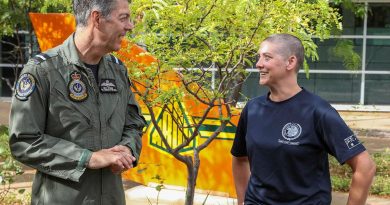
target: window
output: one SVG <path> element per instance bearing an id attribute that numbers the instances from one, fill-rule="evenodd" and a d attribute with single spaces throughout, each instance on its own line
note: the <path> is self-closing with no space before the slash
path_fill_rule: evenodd
<path id="1" fill-rule="evenodd" d="M 347 70 L 348 68 L 344 65 L 343 60 L 346 60 L 348 65 L 348 61 L 350 58 L 343 59 L 340 54 L 344 54 L 346 51 L 343 50 L 346 44 L 354 46 L 354 50 L 360 57 L 362 53 L 362 39 L 329 39 L 322 41 L 318 39 L 314 39 L 314 40 L 318 47 L 317 49 L 319 60 L 313 62 L 310 58 L 306 58 L 311 71 L 312 70 Z M 354 64 L 358 64 L 360 69 L 361 61 L 357 61 L 359 62 L 354 62 Z"/>
<path id="2" fill-rule="evenodd" d="M 339 11 L 342 16 L 342 22 L 343 28 L 342 35 L 362 35 L 363 33 L 363 28 L 364 24 L 363 17 L 354 16 L 356 15 L 349 9 L 345 8 L 341 6 L 342 7 L 338 7 Z"/>
<path id="3" fill-rule="evenodd" d="M 370 4 L 369 5 L 369 10 L 367 18 L 367 34 L 370 35 L 390 35 L 390 4 L 376 3 L 372 3 Z"/>
<path id="4" fill-rule="evenodd" d="M 0 86 L 0 97 L 9 97 L 13 94 L 11 88 L 14 83 L 15 79 L 15 74 L 19 72 L 27 61 L 30 56 L 29 52 L 30 52 L 29 46 L 31 39 L 33 42 L 33 53 L 36 54 L 39 50 L 37 41 L 35 36 L 30 37 L 27 32 L 22 31 L 16 35 L 12 36 L 3 36 L 0 40 L 0 79 L 1 77 Z M 15 49 L 20 46 L 21 49 Z"/>
<path id="5" fill-rule="evenodd" d="M 367 41 L 366 54 L 366 70 L 389 71 L 390 71 L 390 56 L 389 58 L 390 50 L 390 39 L 368 39 Z"/>
<path id="6" fill-rule="evenodd" d="M 320 60 L 314 62 L 307 58 L 310 69 L 310 78 L 307 79 L 305 73 L 300 73 L 298 77 L 298 81 L 300 85 L 324 98 L 331 103 L 350 104 L 381 105 L 390 105 L 390 67 L 390 0 L 385 3 L 365 3 L 369 11 L 365 17 L 356 17 L 352 11 L 339 6 L 339 9 L 343 17 L 342 21 L 343 29 L 341 35 L 335 36 L 330 39 L 322 41 L 318 39 L 313 39 L 318 46 L 317 52 Z M 250 98 L 267 93 L 268 89 L 266 87 L 258 85 L 258 73 L 252 72 L 249 76 L 243 87 L 243 93 Z M 344 62 L 340 55 L 336 55 L 337 52 L 343 54 L 344 51 L 342 46 L 336 51 L 337 45 L 346 44 L 352 45 L 355 52 L 361 58 L 357 62 L 349 61 L 348 56 Z M 356 71 L 348 70 L 346 64 L 352 62 L 360 69 Z"/>
<path id="7" fill-rule="evenodd" d="M 333 103 L 339 103 L 358 104 L 360 96 L 360 88 L 361 76 L 358 74 L 337 74 L 315 73 L 311 73 L 309 80 L 304 73 L 300 73 L 298 77 L 298 83 L 302 86 L 308 90 L 316 94 Z"/>
<path id="8" fill-rule="evenodd" d="M 390 91 L 389 93 L 390 85 L 390 75 L 381 75 L 377 74 L 379 75 L 367 75 L 366 78 L 366 87 L 365 98 L 366 104 L 375 105 L 389 105 L 390 103 Z"/>

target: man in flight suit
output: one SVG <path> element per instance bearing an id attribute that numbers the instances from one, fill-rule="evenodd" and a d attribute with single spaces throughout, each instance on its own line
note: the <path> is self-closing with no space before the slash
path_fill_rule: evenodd
<path id="1" fill-rule="evenodd" d="M 17 82 L 11 108 L 10 123 L 10 148 L 15 159 L 37 170 L 32 189 L 32 204 L 48 204 L 52 205 L 61 204 L 76 205 L 87 204 L 118 205 L 125 204 L 124 192 L 120 173 L 137 165 L 141 149 L 141 142 L 142 130 L 145 125 L 145 120 L 131 90 L 126 68 L 118 59 L 108 53 L 120 49 L 121 41 L 127 32 L 133 28 L 130 18 L 129 4 L 127 0 L 73 0 L 73 7 L 77 24 L 76 31 L 61 45 L 31 59 L 24 68 Z"/>

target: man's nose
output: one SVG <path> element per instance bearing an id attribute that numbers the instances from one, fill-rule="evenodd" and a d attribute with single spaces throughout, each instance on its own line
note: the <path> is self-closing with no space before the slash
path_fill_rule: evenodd
<path id="1" fill-rule="evenodd" d="M 129 20 L 127 24 L 126 25 L 125 29 L 129 31 L 133 29 L 134 29 L 134 22 L 133 24 L 132 20 Z"/>

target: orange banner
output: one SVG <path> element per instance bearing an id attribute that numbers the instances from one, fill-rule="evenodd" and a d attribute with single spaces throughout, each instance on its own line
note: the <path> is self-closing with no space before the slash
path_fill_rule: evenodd
<path id="1" fill-rule="evenodd" d="M 164 184 L 169 184 L 182 186 L 186 186 L 187 180 L 187 170 L 183 163 L 176 160 L 165 150 L 160 138 L 151 122 L 147 111 L 140 101 L 144 115 L 149 123 L 143 136 L 143 147 L 139 166 L 132 170 L 128 171 L 123 174 L 124 178 L 144 184 L 151 182 L 161 182 L 157 179 L 162 179 Z M 204 150 L 200 154 L 201 163 L 196 188 L 226 193 L 226 196 L 235 197 L 235 193 L 231 168 L 231 158 L 230 151 L 239 115 L 236 110 L 236 114 L 223 132 Z M 75 29 L 75 21 L 73 15 L 54 13 L 48 14 L 30 13 L 30 18 L 42 52 L 46 50 L 62 43 Z M 117 54 L 123 62 L 133 61 L 148 63 L 156 61 L 155 57 L 148 55 L 138 55 L 144 51 L 141 47 L 124 42 L 121 50 Z M 191 148 L 205 141 L 217 129 L 220 124 L 218 117 L 217 110 L 213 110 L 201 127 L 200 136 L 191 144 L 182 151 L 191 153 Z M 156 108 L 156 121 L 168 136 L 166 136 L 173 144 L 179 144 L 182 136 L 176 132 L 177 125 L 171 120 L 166 120 L 168 116 L 164 111 Z M 185 100 L 176 103 L 174 106 L 184 114 L 185 121 L 189 125 L 199 120 L 199 115 L 205 108 L 197 104 L 190 100 Z"/>

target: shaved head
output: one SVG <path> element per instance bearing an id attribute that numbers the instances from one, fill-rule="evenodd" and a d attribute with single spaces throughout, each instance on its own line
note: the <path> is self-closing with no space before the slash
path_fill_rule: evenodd
<path id="1" fill-rule="evenodd" d="M 285 57 L 286 59 L 290 57 L 291 56 L 295 56 L 297 59 L 297 65 L 296 71 L 298 72 L 300 67 L 302 67 L 304 60 L 304 48 L 300 39 L 290 34 L 273 34 L 265 39 L 263 42 L 269 42 L 273 44 L 277 45 L 277 49 L 278 53 Z"/>

